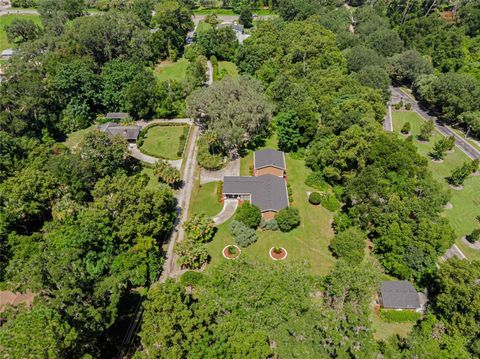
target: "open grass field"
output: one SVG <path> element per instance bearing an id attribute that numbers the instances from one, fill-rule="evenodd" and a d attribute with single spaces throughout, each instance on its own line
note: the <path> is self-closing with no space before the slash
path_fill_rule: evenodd
<path id="1" fill-rule="evenodd" d="M 283 262 L 301 261 L 309 263 L 312 274 L 323 275 L 327 273 L 334 264 L 334 260 L 328 248 L 333 232 L 330 225 L 333 214 L 320 206 L 313 206 L 308 201 L 307 191 L 313 191 L 303 183 L 310 172 L 302 160 L 293 159 L 287 154 L 286 159 L 288 180 L 293 190 L 293 205 L 299 209 L 301 217 L 301 223 L 299 227 L 288 233 L 283 233 L 279 231 L 258 231 L 259 238 L 257 242 L 247 248 L 243 249 L 241 255 L 270 263 L 269 251 L 272 246 L 282 246 L 288 251 L 288 257 Z M 206 246 L 211 257 L 211 263 L 206 270 L 220 261 L 227 260 L 222 257 L 222 249 L 228 244 L 233 244 L 234 242 L 229 229 L 232 219 L 218 227 L 218 231 L 213 241 Z M 191 211 L 197 212 L 202 208 L 209 208 L 217 204 L 216 191 L 212 188 L 203 187 L 196 197 L 194 196 L 191 205 Z M 249 151 L 241 161 L 241 172 L 248 175 L 248 166 L 253 160 L 253 152 Z M 271 139 L 266 143 L 266 147 L 276 147 L 275 140 Z M 282 265 L 282 261 L 277 264 Z"/>
<path id="2" fill-rule="evenodd" d="M 464 245 L 459 239 L 469 233 L 478 226 L 475 216 L 480 215 L 480 176 L 474 177 L 470 176 L 466 181 L 462 190 L 451 190 L 451 201 L 453 208 L 444 211 L 444 216 L 448 218 L 458 237 L 457 244 L 465 254 L 472 259 L 480 259 L 480 251 L 472 249 Z M 472 160 L 456 146 L 453 153 L 448 153 L 443 163 L 436 163 L 429 159 L 429 166 L 433 175 L 446 189 L 450 189 L 445 179 L 451 172 L 455 168 L 459 166 L 466 161 Z M 401 128 L 406 121 L 410 122 L 412 129 L 412 133 L 415 137 L 419 132 L 420 128 L 423 123 L 423 119 L 414 112 L 393 112 L 393 119 L 394 131 L 399 133 Z M 420 154 L 427 157 L 435 142 L 442 138 L 441 134 L 435 131 L 431 139 L 428 143 L 421 143 L 415 139 L 414 142 Z"/>
<path id="3" fill-rule="evenodd" d="M 210 217 L 213 217 L 221 211 L 224 205 L 218 200 L 217 195 L 217 188 L 222 185 L 222 182 L 212 182 L 201 185 L 198 180 L 193 190 L 191 200 L 191 207 L 190 216 L 202 213 Z"/>
<path id="4" fill-rule="evenodd" d="M 36 25 L 41 25 L 40 15 L 32 15 L 11 14 L 7 15 L 0 16 L 0 52 L 13 46 L 8 42 L 7 35 L 5 31 L 5 26 L 10 24 L 16 19 L 21 19 L 32 20 Z"/>
<path id="5" fill-rule="evenodd" d="M 180 137 L 183 133 L 185 126 L 156 126 L 150 128 L 146 133 L 144 142 L 140 149 L 144 153 L 155 157 L 174 160 L 182 158 L 177 153 L 180 141 Z"/>
<path id="6" fill-rule="evenodd" d="M 370 317 L 372 324 L 372 328 L 374 331 L 374 338 L 377 340 L 385 340 L 392 336 L 396 336 L 397 335 L 403 338 L 407 336 L 412 329 L 415 324 L 414 322 L 400 323 L 390 323 L 383 320 L 380 316 L 378 310 L 372 310 Z"/>
<path id="7" fill-rule="evenodd" d="M 157 65 L 154 70 L 157 80 L 161 82 L 171 80 L 182 81 L 186 76 L 186 71 L 188 64 L 188 60 L 182 58 L 175 62 L 168 61 L 164 61 Z"/>

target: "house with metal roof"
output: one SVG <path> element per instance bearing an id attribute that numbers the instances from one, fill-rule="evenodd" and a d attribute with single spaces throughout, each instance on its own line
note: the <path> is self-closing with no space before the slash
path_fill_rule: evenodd
<path id="1" fill-rule="evenodd" d="M 414 287 L 409 281 L 401 280 L 403 281 L 383 281 L 381 285 L 380 292 L 381 297 L 380 300 L 381 306 L 386 309 L 392 309 L 401 310 L 406 309 L 419 311 L 421 307 L 419 294 Z"/>
<path id="2" fill-rule="evenodd" d="M 286 166 L 284 152 L 272 149 L 263 149 L 265 150 L 256 151 L 254 154 L 254 175 L 258 176 L 266 174 L 271 174 L 280 177 L 286 177 Z"/>
<path id="3" fill-rule="evenodd" d="M 254 152 L 254 176 L 225 176 L 223 184 L 223 194 L 224 198 L 232 198 L 247 201 L 259 207 L 265 220 L 272 220 L 280 210 L 289 206 L 289 201 L 286 181 L 285 177 L 286 167 L 283 152 L 269 149 Z"/>
<path id="4" fill-rule="evenodd" d="M 135 142 L 139 135 L 141 130 L 141 126 L 123 126 L 119 124 L 111 122 L 109 122 L 98 126 L 99 131 L 103 132 L 112 137 L 116 136 L 120 136 L 124 138 L 130 142 Z"/>

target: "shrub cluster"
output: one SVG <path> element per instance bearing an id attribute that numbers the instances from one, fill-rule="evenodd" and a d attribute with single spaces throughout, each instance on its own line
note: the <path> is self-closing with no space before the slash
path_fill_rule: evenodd
<path id="1" fill-rule="evenodd" d="M 470 234 L 466 236 L 467 241 L 469 241 L 471 243 L 475 243 L 476 241 L 480 241 L 480 229 L 474 229 Z"/>
<path id="2" fill-rule="evenodd" d="M 210 147 L 207 140 L 202 136 L 197 140 L 198 151 L 197 160 L 200 166 L 208 170 L 218 170 L 222 168 L 224 164 L 223 156 L 219 154 L 214 154 L 210 153 Z"/>
<path id="3" fill-rule="evenodd" d="M 256 206 L 246 202 L 238 208 L 236 213 L 235 220 L 240 222 L 249 227 L 255 229 L 259 226 L 262 218 L 260 209 Z"/>
<path id="4" fill-rule="evenodd" d="M 239 246 L 244 248 L 257 241 L 258 237 L 255 230 L 236 220 L 234 220 L 231 225 L 230 229 L 233 236 L 236 242 Z"/>
<path id="5" fill-rule="evenodd" d="M 354 264 L 358 264 L 363 261 L 364 256 L 365 242 L 366 236 L 364 232 L 357 227 L 350 227 L 344 231 L 337 233 L 332 240 L 330 245 L 330 249 L 334 255 L 338 258 L 342 258 L 350 263 Z"/>
<path id="6" fill-rule="evenodd" d="M 321 194 L 318 192 L 311 192 L 308 199 L 311 204 L 315 205 L 319 205 L 321 202 L 321 198 L 322 200 Z"/>
<path id="7" fill-rule="evenodd" d="M 328 193 L 330 194 L 325 194 L 322 198 L 321 203 L 323 207 L 332 212 L 333 212 L 337 211 L 340 207 L 341 205 L 339 201 L 334 194 Z"/>
<path id="8" fill-rule="evenodd" d="M 260 224 L 260 228 L 265 229 L 263 230 L 277 231 L 279 228 L 278 224 L 276 220 L 277 219 L 271 219 L 273 220 L 266 221 L 262 219 Z"/>
<path id="9" fill-rule="evenodd" d="M 410 122 L 406 122 L 402 127 L 401 129 L 401 133 L 404 134 L 409 134 L 410 130 L 411 130 L 411 126 Z"/>
<path id="10" fill-rule="evenodd" d="M 279 228 L 282 232 L 286 232 L 290 231 L 295 228 L 300 224 L 300 220 L 299 209 L 292 207 L 288 207 L 279 211 L 275 218 Z"/>
<path id="11" fill-rule="evenodd" d="M 183 154 L 188 137 L 190 127 L 188 126 L 184 126 L 182 135 L 179 138 L 179 143 L 177 152 L 177 156 L 181 157 Z"/>
<path id="12" fill-rule="evenodd" d="M 321 191 L 325 191 L 328 189 L 328 185 L 323 176 L 321 172 L 311 172 L 313 173 L 309 174 L 305 181 L 306 185 Z"/>

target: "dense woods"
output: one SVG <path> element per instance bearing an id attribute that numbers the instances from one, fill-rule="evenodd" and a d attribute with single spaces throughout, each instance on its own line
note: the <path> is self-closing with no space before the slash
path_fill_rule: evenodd
<path id="1" fill-rule="evenodd" d="M 410 87 L 419 100 L 446 122 L 480 136 L 480 1 L 399 1 L 278 0 L 260 4 L 272 7 L 280 16 L 255 23 L 249 38 L 240 46 L 230 28 L 210 28 L 186 48 L 186 34 L 193 29 L 192 9 L 199 5 L 187 0 L 80 1 L 18 0 L 16 6 L 37 6 L 43 26 L 21 19 L 6 28 L 9 40 L 17 45 L 15 55 L 4 66 L 5 78 L 0 85 L 0 288 L 36 294 L 32 307 L 11 307 L 0 314 L 0 352 L 12 358 L 66 358 L 115 357 L 140 296 L 146 298 L 134 358 L 267 358 L 271 357 L 394 358 L 472 358 L 480 356 L 480 265 L 478 261 L 438 260 L 453 243 L 456 236 L 442 211 L 450 196 L 434 178 L 412 143 L 382 129 L 390 83 Z M 180 279 L 150 286 L 158 279 L 165 256 L 162 247 L 173 228 L 177 212 L 172 187 L 180 181 L 180 173 L 162 161 L 152 170 L 161 181 L 151 188 L 140 163 L 129 156 L 126 140 L 97 132 L 87 134 L 74 149 L 62 144 L 68 134 L 91 126 L 105 112 L 127 111 L 135 120 L 190 115 L 203 131 L 198 146 L 200 166 L 219 169 L 225 160 L 255 146 L 274 133 L 280 149 L 302 159 L 313 172 L 312 181 L 332 188 L 331 198 L 339 207 L 332 224 L 335 234 L 329 247 L 337 262 L 326 276 L 311 275 L 308 263 L 298 259 L 284 265 L 268 265 L 251 257 L 209 265 L 204 272 L 186 272 Z M 409 334 L 378 342 L 371 324 L 371 302 L 385 276 L 408 280 L 430 295 L 426 313 Z M 198 214 L 185 223 L 186 239 L 175 249 L 182 266 L 198 270 L 210 260 L 204 245 L 213 239 L 216 231 L 210 218 Z M 232 223 L 244 248 L 257 240 L 254 229 L 261 223 L 257 207 L 245 205 Z M 158 60 L 179 60 L 183 55 L 190 60 L 184 81 L 157 81 L 153 69 Z M 205 88 L 206 60 L 212 57 L 235 62 L 242 76 L 225 78 Z M 261 7 L 258 2 L 222 1 L 222 5 L 250 18 L 249 10 Z M 283 232 L 302 224 L 294 207 L 277 222 Z M 444 142 L 435 150 L 440 159 L 451 144 Z M 102 14 L 87 16 L 88 6 L 102 10 Z M 366 239 L 372 250 L 366 254 Z"/>

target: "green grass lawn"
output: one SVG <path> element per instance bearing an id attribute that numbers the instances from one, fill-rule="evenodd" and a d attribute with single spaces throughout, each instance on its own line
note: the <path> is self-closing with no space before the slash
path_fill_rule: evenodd
<path id="1" fill-rule="evenodd" d="M 288 181 L 293 189 L 293 205 L 299 209 L 301 217 L 301 223 L 299 227 L 288 233 L 283 233 L 279 231 L 258 231 L 259 238 L 256 243 L 242 250 L 241 255 L 270 263 L 269 251 L 272 246 L 282 246 L 288 251 L 288 257 L 283 262 L 305 261 L 309 263 L 312 274 L 325 275 L 335 262 L 328 248 L 333 232 L 330 225 L 333 214 L 320 206 L 313 206 L 308 201 L 307 191 L 313 191 L 304 182 L 310 171 L 304 164 L 303 160 L 292 159 L 289 155 L 286 155 Z M 234 244 L 229 228 L 232 219 L 218 227 L 218 231 L 213 241 L 207 245 L 211 260 L 210 267 L 221 261 L 225 260 L 222 255 L 222 249 L 228 244 Z M 241 175 L 248 175 L 248 166 L 253 160 L 253 152 L 250 151 L 241 161 Z M 213 204 L 217 192 L 210 190 L 210 200 L 203 199 L 204 203 Z M 264 146 L 276 148 L 275 139 L 270 139 Z M 192 203 L 194 207 L 199 206 L 197 201 Z M 277 264 L 282 265 L 282 261 Z"/>
<path id="2" fill-rule="evenodd" d="M 155 67 L 155 74 L 157 78 L 160 82 L 171 80 L 182 81 L 186 76 L 186 71 L 189 61 L 183 58 L 176 61 L 178 62 L 164 61 L 162 62 Z"/>
<path id="3" fill-rule="evenodd" d="M 229 76 L 235 77 L 239 75 L 237 67 L 235 63 L 227 61 L 219 61 L 218 64 L 218 74 L 222 74 L 223 72 L 223 77 L 221 78 Z M 218 75 L 214 74 L 214 80 L 218 80 Z"/>
<path id="4" fill-rule="evenodd" d="M 200 21 L 197 27 L 196 32 L 198 33 L 205 32 L 212 28 L 212 26 L 204 21 Z"/>
<path id="5" fill-rule="evenodd" d="M 370 317 L 372 324 L 372 328 L 374 331 L 374 338 L 377 340 L 385 340 L 392 336 L 398 335 L 403 338 L 407 336 L 412 329 L 415 324 L 414 322 L 400 323 L 390 323 L 383 320 L 377 310 L 372 310 Z"/>
<path id="6" fill-rule="evenodd" d="M 4 28 L 8 25 L 12 23 L 14 19 L 21 19 L 32 20 L 36 25 L 41 25 L 40 15 L 32 15 L 11 14 L 7 15 L 0 16 L 0 52 L 15 45 L 13 45 L 8 42 L 7 35 Z"/>
<path id="7" fill-rule="evenodd" d="M 75 151 L 79 144 L 83 139 L 86 134 L 91 132 L 94 131 L 97 126 L 93 125 L 89 127 L 88 128 L 76 131 L 71 133 L 67 135 L 67 139 L 64 143 L 70 150 Z"/>
<path id="8" fill-rule="evenodd" d="M 180 137 L 183 133 L 185 126 L 156 126 L 147 130 L 143 145 L 139 148 L 144 153 L 155 157 L 173 160 L 182 158 L 177 153 L 180 140 Z"/>
<path id="9" fill-rule="evenodd" d="M 469 233 L 478 226 L 475 217 L 480 214 L 480 176 L 474 177 L 470 176 L 465 182 L 463 189 L 459 191 L 455 190 L 451 190 L 451 197 L 450 201 L 454 207 L 444 211 L 444 216 L 448 218 L 458 237 L 457 244 L 465 254 L 472 259 L 480 259 L 480 251 L 472 249 L 464 245 L 459 239 Z M 460 166 L 463 162 L 472 160 L 465 154 L 459 148 L 455 147 L 454 152 L 447 155 L 442 163 L 435 163 L 429 159 L 429 166 L 433 175 L 446 189 L 450 189 L 445 179 L 451 172 L 456 167 Z M 408 121 L 412 127 L 412 133 L 415 137 L 419 132 L 419 129 L 424 122 L 422 118 L 414 112 L 393 112 L 393 119 L 394 131 L 399 132 L 404 123 Z M 415 139 L 414 142 L 420 154 L 427 157 L 435 142 L 442 138 L 441 134 L 435 131 L 431 139 L 428 143 L 421 143 Z"/>
<path id="10" fill-rule="evenodd" d="M 210 217 L 213 217 L 219 213 L 223 209 L 223 204 L 218 200 L 217 195 L 217 188 L 222 185 L 222 182 L 212 182 L 200 185 L 198 180 L 192 192 L 191 203 L 191 207 L 190 216 L 202 213 Z"/>
<path id="11" fill-rule="evenodd" d="M 145 174 L 149 177 L 149 181 L 147 185 L 147 188 L 153 189 L 158 188 L 159 183 L 158 179 L 154 176 L 153 172 L 153 168 L 151 168 L 144 166 L 140 174 Z"/>

